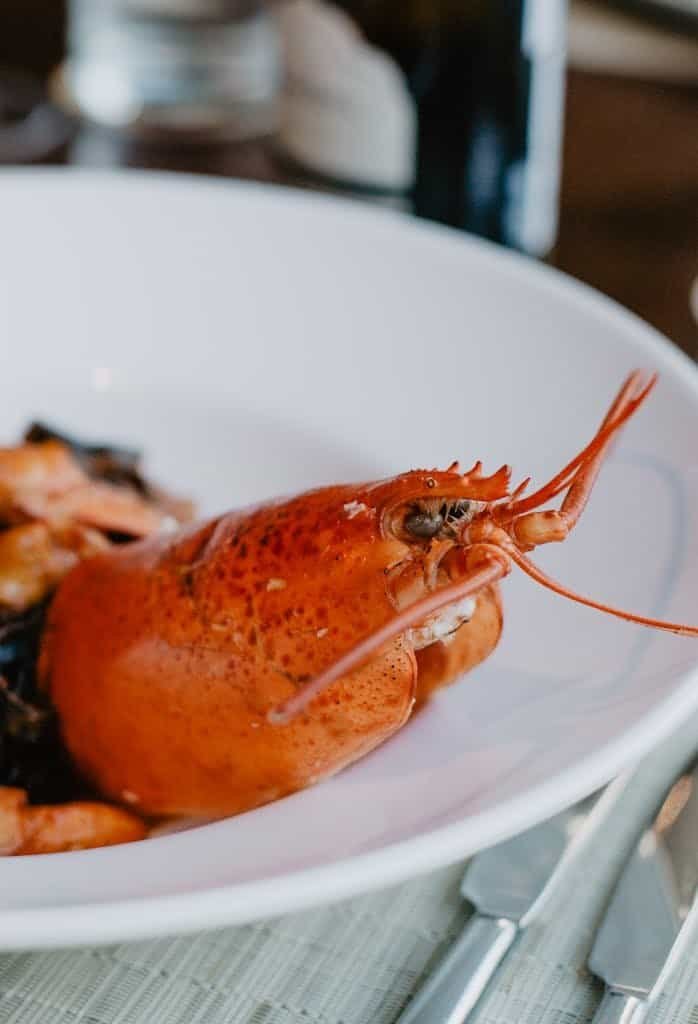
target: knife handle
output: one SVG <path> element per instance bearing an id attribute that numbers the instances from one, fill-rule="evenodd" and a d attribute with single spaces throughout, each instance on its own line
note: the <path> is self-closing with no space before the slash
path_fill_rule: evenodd
<path id="1" fill-rule="evenodd" d="M 430 978 L 403 1011 L 395 1024 L 463 1024 L 480 997 L 499 964 L 511 946 L 518 931 L 516 923 L 504 918 L 494 918 L 475 914 L 468 922 L 460 936 Z"/>
<path id="2" fill-rule="evenodd" d="M 640 1024 L 645 1018 L 648 1008 L 647 1000 L 607 988 L 591 1024 Z"/>

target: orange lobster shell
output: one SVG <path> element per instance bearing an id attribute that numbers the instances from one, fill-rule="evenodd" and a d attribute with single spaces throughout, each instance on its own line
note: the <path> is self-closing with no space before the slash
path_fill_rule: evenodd
<path id="1" fill-rule="evenodd" d="M 487 657 L 499 638 L 502 619 L 496 584 L 481 593 L 472 619 L 460 629 L 456 644 L 439 642 L 416 653 L 405 637 L 397 637 L 366 665 L 336 683 L 314 701 L 313 712 L 282 726 L 270 723 L 267 714 L 357 640 L 393 619 L 396 607 L 387 570 L 412 558 L 411 546 L 382 531 L 385 510 L 409 490 L 426 491 L 425 477 L 452 493 L 457 474 L 412 473 L 382 485 L 330 487 L 249 512 L 231 513 L 172 538 L 152 538 L 83 562 L 63 583 L 54 601 L 41 660 L 42 675 L 61 717 L 65 740 L 78 765 L 104 795 L 150 815 L 235 813 L 262 804 L 327 776 L 370 751 L 406 722 L 415 701 Z"/>
<path id="2" fill-rule="evenodd" d="M 697 636 L 698 629 L 634 616 L 575 594 L 545 576 L 525 555 L 537 544 L 565 539 L 581 513 L 612 440 L 654 385 L 636 373 L 627 380 L 590 444 L 541 489 L 523 499 L 524 483 L 510 493 L 507 467 L 488 477 L 477 463 L 471 472 L 418 470 L 378 483 L 329 487 L 246 511 L 234 512 L 170 536 L 158 536 L 91 556 L 68 574 L 53 600 L 40 659 L 40 677 L 59 713 L 64 740 L 77 765 L 102 794 L 147 815 L 226 815 L 253 808 L 331 775 L 377 746 L 404 724 L 416 703 L 486 658 L 500 639 L 502 614 L 497 581 L 515 564 L 537 581 L 573 599 L 630 620 Z M 537 511 L 540 504 L 565 490 L 560 510 Z"/>

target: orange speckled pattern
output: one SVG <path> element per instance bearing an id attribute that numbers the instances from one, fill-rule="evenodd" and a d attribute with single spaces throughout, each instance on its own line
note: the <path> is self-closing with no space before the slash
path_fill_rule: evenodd
<path id="1" fill-rule="evenodd" d="M 62 583 L 53 602 L 40 659 L 41 679 L 57 708 L 66 745 L 80 768 L 103 795 L 148 815 L 194 814 L 215 816 L 236 813 L 261 805 L 333 774 L 385 740 L 408 719 L 418 690 L 418 663 L 407 635 L 394 640 L 366 665 L 333 684 L 313 701 L 307 712 L 285 725 L 269 724 L 266 714 L 360 639 L 396 615 L 386 572 L 399 563 L 423 557 L 424 545 L 411 545 L 383 528 L 386 511 L 415 494 L 462 494 L 466 478 L 453 473 L 417 471 L 382 483 L 323 488 L 292 499 L 226 515 L 168 537 L 153 538 L 97 555 L 78 565 Z M 429 661 L 428 691 L 466 670 L 495 647 L 502 625 L 496 588 L 490 588 L 473 621 L 457 631 L 472 638 Z"/>

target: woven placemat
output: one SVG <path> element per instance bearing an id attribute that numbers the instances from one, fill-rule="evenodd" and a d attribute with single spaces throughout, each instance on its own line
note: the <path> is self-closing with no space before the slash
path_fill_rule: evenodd
<path id="1" fill-rule="evenodd" d="M 188 937 L 94 949 L 31 954 L 0 954 L 0 1024 L 391 1024 L 462 928 L 468 913 L 458 894 L 464 864 L 460 864 L 390 889 L 322 909 L 265 922 Z M 542 919 L 521 936 L 472 1018 L 476 1024 L 585 1024 L 591 1020 L 602 990 L 584 968 L 593 936 L 619 868 L 637 836 L 639 824 L 696 743 L 698 726 L 690 722 L 673 740 L 647 758 L 624 791 L 606 827 L 583 852 Z M 698 1024 L 698 936 L 650 1017 L 651 1024 Z"/>

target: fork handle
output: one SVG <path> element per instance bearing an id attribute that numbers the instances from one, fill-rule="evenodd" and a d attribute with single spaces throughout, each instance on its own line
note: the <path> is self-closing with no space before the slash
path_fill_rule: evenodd
<path id="1" fill-rule="evenodd" d="M 640 1024 L 645 1019 L 648 1008 L 647 1001 L 612 989 L 607 988 L 591 1024 Z"/>
<path id="2" fill-rule="evenodd" d="M 518 931 L 516 923 L 504 918 L 494 918 L 475 914 L 468 922 L 459 938 L 426 983 L 418 992 L 397 1020 L 395 1024 L 463 1024 L 480 997 L 499 964 L 511 946 Z"/>

